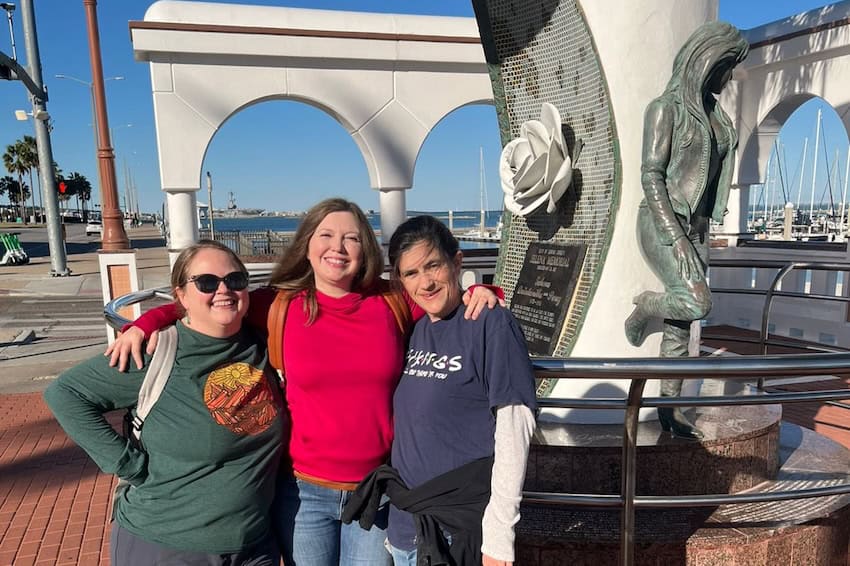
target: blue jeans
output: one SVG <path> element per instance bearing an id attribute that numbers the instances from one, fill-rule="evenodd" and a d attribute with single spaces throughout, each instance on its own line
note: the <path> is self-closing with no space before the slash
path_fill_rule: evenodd
<path id="1" fill-rule="evenodd" d="M 362 529 L 356 521 L 346 525 L 340 519 L 342 511 L 352 492 L 322 487 L 296 478 L 283 476 L 279 482 L 274 507 L 276 532 L 286 566 L 346 566 L 351 565 L 374 566 L 391 566 L 391 557 L 384 545 L 389 504 L 385 504 L 376 517 L 375 525 L 368 531 Z"/>
<path id="2" fill-rule="evenodd" d="M 393 546 L 387 541 L 387 546 L 393 561 L 393 566 L 416 566 L 417 560 L 417 551 L 415 548 L 411 550 L 404 550 Z"/>

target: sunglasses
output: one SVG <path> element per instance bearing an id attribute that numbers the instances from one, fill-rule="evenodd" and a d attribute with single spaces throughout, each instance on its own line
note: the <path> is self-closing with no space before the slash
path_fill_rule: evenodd
<path id="1" fill-rule="evenodd" d="M 248 285 L 249 281 L 249 277 L 247 273 L 240 271 L 235 271 L 221 277 L 211 274 L 201 274 L 190 277 L 184 285 L 193 282 L 198 291 L 205 294 L 211 294 L 216 292 L 221 282 L 223 282 L 229 291 L 240 291 L 245 289 Z"/>

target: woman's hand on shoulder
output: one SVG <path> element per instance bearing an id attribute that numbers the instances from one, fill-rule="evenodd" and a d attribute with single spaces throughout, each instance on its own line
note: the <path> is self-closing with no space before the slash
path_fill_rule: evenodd
<path id="1" fill-rule="evenodd" d="M 132 357 L 138 369 L 142 369 L 144 365 L 142 353 L 142 345 L 144 342 L 144 332 L 140 329 L 136 327 L 130 327 L 116 338 L 114 342 L 108 347 L 104 355 L 110 357 L 109 367 L 116 367 L 119 371 L 123 372 L 129 369 L 129 358 Z M 158 331 L 154 331 L 151 335 L 146 351 L 150 356 L 154 353 L 158 338 Z"/>
<path id="2" fill-rule="evenodd" d="M 485 307 L 492 309 L 498 305 L 505 306 L 505 301 L 498 296 L 492 289 L 484 285 L 476 285 L 464 292 L 462 299 L 467 308 L 464 315 L 464 319 L 469 319 L 476 320 Z"/>

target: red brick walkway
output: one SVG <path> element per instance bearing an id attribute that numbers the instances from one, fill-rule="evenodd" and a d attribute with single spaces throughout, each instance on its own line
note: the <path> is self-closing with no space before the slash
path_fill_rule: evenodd
<path id="1" fill-rule="evenodd" d="M 113 476 L 101 473 L 85 453 L 65 436 L 42 400 L 41 393 L 0 396 L 0 565 L 26 566 L 31 565 L 88 565 L 109 564 L 109 521 Z"/>

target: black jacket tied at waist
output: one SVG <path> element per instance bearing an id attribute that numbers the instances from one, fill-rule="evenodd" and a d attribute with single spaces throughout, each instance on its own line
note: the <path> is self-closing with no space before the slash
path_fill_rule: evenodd
<path id="1" fill-rule="evenodd" d="M 380 466 L 361 481 L 343 510 L 342 519 L 346 524 L 358 518 L 361 528 L 370 529 L 374 521 L 382 494 L 386 493 L 395 506 L 414 515 L 417 537 L 417 566 L 457 566 L 478 565 L 482 562 L 481 549 L 482 539 L 481 524 L 484 511 L 490 499 L 490 484 L 493 460 L 492 456 L 468 463 L 436 477 L 413 489 L 409 489 L 404 483 L 396 469 L 388 465 Z M 443 529 L 451 535 L 451 547 L 444 537 Z"/>

